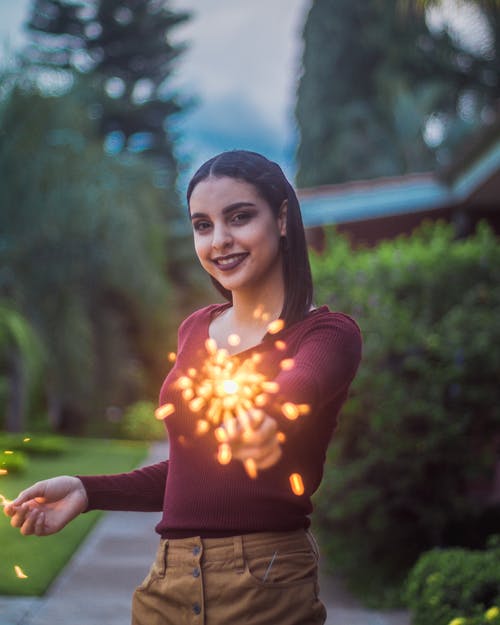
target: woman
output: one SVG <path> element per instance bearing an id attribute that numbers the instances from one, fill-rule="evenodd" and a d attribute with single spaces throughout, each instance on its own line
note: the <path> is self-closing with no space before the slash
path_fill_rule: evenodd
<path id="1" fill-rule="evenodd" d="M 187 198 L 197 257 L 227 302 L 199 309 L 180 324 L 176 362 L 161 388 L 160 405 L 166 407 L 171 459 L 130 473 L 111 476 L 63 476 L 38 483 L 22 492 L 6 511 L 23 534 L 46 535 L 57 531 L 78 514 L 93 509 L 163 511 L 157 530 L 161 537 L 157 558 L 148 576 L 134 594 L 132 625 L 176 625 L 180 623 L 231 624 L 321 624 L 327 615 L 318 597 L 317 571 L 318 549 L 308 529 L 312 495 L 320 483 L 327 446 L 360 359 L 361 341 L 358 327 L 347 315 L 312 306 L 312 283 L 304 233 L 297 196 L 278 165 L 251 151 L 229 151 L 212 158 L 197 171 L 188 186 Z M 194 397 L 195 378 L 216 371 L 206 366 L 216 356 L 215 345 L 224 350 L 222 358 L 250 368 L 261 388 L 246 398 L 248 410 L 228 411 L 217 428 L 217 411 L 208 419 L 210 400 Z"/>

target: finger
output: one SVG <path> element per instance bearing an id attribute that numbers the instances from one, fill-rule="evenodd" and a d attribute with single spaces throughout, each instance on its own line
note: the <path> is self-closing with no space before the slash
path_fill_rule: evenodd
<path id="1" fill-rule="evenodd" d="M 22 535 L 30 535 L 34 534 L 34 529 L 38 518 L 40 514 L 40 510 L 34 507 L 27 516 L 25 521 L 20 529 Z"/>
<path id="2" fill-rule="evenodd" d="M 44 512 L 40 512 L 34 526 L 34 534 L 38 536 L 43 536 L 50 532 L 48 532 L 46 527 L 45 526 L 45 514 Z"/>
<path id="3" fill-rule="evenodd" d="M 20 492 L 17 497 L 13 500 L 12 505 L 19 506 L 33 499 L 38 498 L 43 498 L 45 495 L 45 482 L 38 482 L 30 487 Z"/>
<path id="4" fill-rule="evenodd" d="M 264 470 L 273 466 L 280 460 L 282 453 L 281 447 L 275 447 L 272 451 L 267 457 L 256 461 L 257 468 L 260 470 Z"/>
<path id="5" fill-rule="evenodd" d="M 14 513 L 11 519 L 10 523 L 12 527 L 20 528 L 23 524 L 25 522 L 26 518 L 30 511 L 30 508 L 28 504 L 23 504 L 20 506 L 16 506 L 14 509 Z"/>

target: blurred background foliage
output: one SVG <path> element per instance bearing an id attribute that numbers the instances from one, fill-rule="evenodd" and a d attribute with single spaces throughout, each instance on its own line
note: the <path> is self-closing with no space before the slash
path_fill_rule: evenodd
<path id="1" fill-rule="evenodd" d="M 421 8 L 422 3 L 399 0 L 314 0 L 304 26 L 303 72 L 297 91 L 296 112 L 299 134 L 297 153 L 297 183 L 302 187 L 431 170 L 448 163 L 456 151 L 470 139 L 471 132 L 494 116 L 500 96 L 500 4 L 496 1 L 464 2 L 477 35 L 475 39 L 460 37 Z"/>
<path id="2" fill-rule="evenodd" d="M 167 369 L 166 350 L 175 349 L 177 324 L 202 299 L 207 288 L 194 260 L 187 220 L 176 188 L 177 168 L 168 118 L 182 108 L 167 84 L 174 60 L 183 49 L 170 44 L 170 29 L 187 18 L 186 14 L 175 14 L 154 2 L 71 3 L 34 1 L 28 23 L 33 42 L 0 76 L 0 302 L 1 426 L 11 431 L 38 428 L 77 433 L 116 433 L 123 408 L 145 397 L 155 398 Z"/>
<path id="3" fill-rule="evenodd" d="M 452 225 L 430 223 L 410 237 L 384 242 L 373 249 L 352 250 L 347 241 L 331 233 L 326 253 L 312 257 L 317 299 L 354 316 L 364 332 L 364 353 L 361 367 L 329 451 L 324 480 L 316 499 L 316 520 L 330 561 L 363 596 L 397 602 L 401 582 L 420 553 L 434 546 L 456 545 L 483 548 L 488 536 L 500 527 L 500 496 L 493 493 L 495 470 L 500 451 L 500 354 L 494 346 L 500 345 L 500 245 L 486 223 L 471 238 L 456 241 Z"/>

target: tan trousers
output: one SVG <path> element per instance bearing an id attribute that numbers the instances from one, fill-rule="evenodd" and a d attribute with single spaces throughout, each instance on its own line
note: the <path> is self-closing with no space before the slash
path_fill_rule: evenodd
<path id="1" fill-rule="evenodd" d="M 132 625 L 323 625 L 326 619 L 326 611 L 318 596 L 317 564 L 319 556 L 316 544 L 310 533 L 301 530 L 292 532 L 251 534 L 226 538 L 203 539 L 198 537 L 161 541 L 154 564 L 146 578 L 134 593 L 132 609 Z"/>

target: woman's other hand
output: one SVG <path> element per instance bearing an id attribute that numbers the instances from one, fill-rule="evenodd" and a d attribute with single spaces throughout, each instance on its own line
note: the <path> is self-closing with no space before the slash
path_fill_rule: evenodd
<path id="1" fill-rule="evenodd" d="M 20 493 L 15 500 L 7 504 L 4 508 L 5 513 L 11 518 L 11 526 L 19 528 L 22 535 L 30 535 L 45 536 L 58 532 L 77 516 L 86 509 L 88 502 L 86 491 L 82 483 L 78 478 L 69 476 L 61 476 L 38 482 Z"/>

